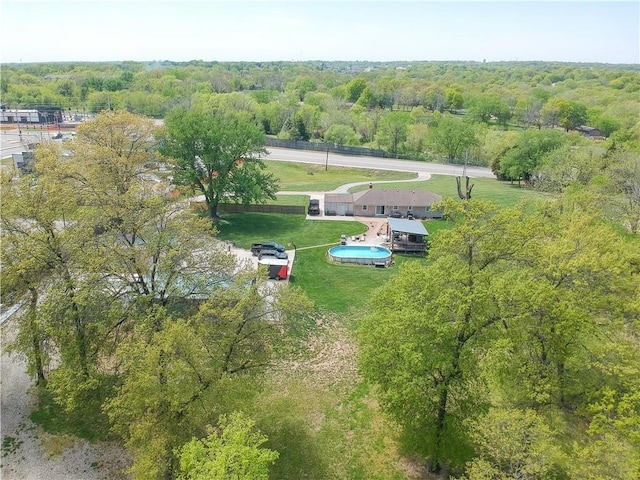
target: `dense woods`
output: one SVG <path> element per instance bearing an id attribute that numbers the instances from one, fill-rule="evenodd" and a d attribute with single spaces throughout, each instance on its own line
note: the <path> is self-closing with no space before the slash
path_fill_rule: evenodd
<path id="1" fill-rule="evenodd" d="M 299 289 L 288 286 L 275 289 L 215 241 L 218 197 L 231 194 L 247 204 L 274 196 L 278 186 L 260 159 L 265 136 L 378 148 L 389 156 L 485 165 L 502 181 L 547 193 L 547 201 L 504 208 L 476 199 L 441 203 L 449 225 L 434 235 L 427 260 L 403 263 L 399 274 L 375 291 L 366 312 L 355 312 L 359 371 L 375 402 L 400 430 L 398 456 L 414 454 L 431 473 L 463 479 L 627 479 L 640 477 L 640 295 L 640 68 L 636 65 L 430 62 L 398 63 L 320 62 L 227 63 L 197 62 L 3 65 L 1 89 L 5 108 L 61 106 L 66 114 L 91 113 L 96 117 L 79 125 L 73 141 L 39 145 L 34 173 L 14 178 L 2 176 L 2 292 L 26 301 L 26 313 L 19 318 L 20 334 L 11 348 L 25 355 L 42 398 L 51 398 L 64 416 L 99 438 L 118 438 L 132 454 L 135 478 L 269 478 L 269 466 L 287 461 L 287 451 L 276 452 L 255 426 L 248 399 L 259 397 L 266 369 L 296 351 L 305 330 L 323 315 Z M 205 195 L 210 218 L 198 217 L 173 196 L 185 186 Z M 308 478 L 367 478 L 364 473 L 325 471 Z M 592 139 L 577 129 L 585 125 L 600 130 Z M 171 173 L 150 183 L 161 163 Z M 224 465 L 245 464 L 231 473 Z M 166 119 L 159 129 L 152 118 Z"/>
<path id="2" fill-rule="evenodd" d="M 622 136 L 638 126 L 640 79 L 637 65 L 573 64 L 533 62 L 501 62 L 497 63 L 447 62 L 372 63 L 368 62 L 312 62 L 226 63 L 194 61 L 186 63 L 166 62 L 145 63 L 131 62 L 99 64 L 86 63 L 3 65 L 2 102 L 10 108 L 49 105 L 59 106 L 70 112 L 96 113 L 105 109 L 120 109 L 155 118 L 163 118 L 174 106 L 231 109 L 249 114 L 261 123 L 266 134 L 298 140 L 312 140 L 380 148 L 389 154 L 420 158 L 444 157 L 488 165 L 499 160 L 506 149 L 513 145 L 513 139 L 504 132 L 524 127 L 557 128 L 570 132 L 583 125 L 597 128 L 604 137 Z M 470 139 L 456 148 L 442 142 L 440 118 L 443 114 L 465 124 L 464 135 Z"/>

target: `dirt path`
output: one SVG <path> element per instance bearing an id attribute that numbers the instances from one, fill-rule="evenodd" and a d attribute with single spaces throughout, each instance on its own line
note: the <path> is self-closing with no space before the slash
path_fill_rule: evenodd
<path id="1" fill-rule="evenodd" d="M 5 321 L 0 330 L 1 340 L 0 379 L 0 430 L 2 441 L 0 476 L 1 480 L 100 480 L 129 478 L 122 474 L 129 459 L 124 449 L 114 443 L 103 442 L 92 444 L 85 441 L 65 436 L 50 435 L 42 431 L 28 418 L 36 399 L 31 391 L 34 383 L 26 373 L 26 363 L 19 355 L 9 355 L 6 351 L 6 345 L 16 337 L 15 316 Z"/>

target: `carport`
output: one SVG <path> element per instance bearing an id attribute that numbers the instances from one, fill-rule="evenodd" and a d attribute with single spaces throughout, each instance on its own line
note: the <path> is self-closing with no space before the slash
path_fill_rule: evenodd
<path id="1" fill-rule="evenodd" d="M 424 226 L 420 221 L 394 218 L 389 217 L 387 220 L 387 234 L 390 241 L 392 252 L 397 253 L 426 255 L 427 243 L 426 241 L 429 234 Z"/>

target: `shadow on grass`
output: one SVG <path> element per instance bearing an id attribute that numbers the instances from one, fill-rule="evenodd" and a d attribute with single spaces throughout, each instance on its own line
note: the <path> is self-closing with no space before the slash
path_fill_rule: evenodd
<path id="1" fill-rule="evenodd" d="M 318 443 L 309 433 L 305 425 L 301 425 L 293 418 L 282 417 L 277 419 L 272 418 L 265 421 L 264 425 L 260 425 L 260 430 L 267 435 L 268 439 L 267 447 L 279 451 L 280 457 L 270 470 L 270 479 L 331 479 L 322 455 L 319 450 L 321 447 Z"/>
<path id="2" fill-rule="evenodd" d="M 38 399 L 34 410 L 30 415 L 30 419 L 47 433 L 59 435 L 71 435 L 91 441 L 111 440 L 115 438 L 111 433 L 108 418 L 102 411 L 100 407 L 103 399 L 97 398 L 85 402 L 82 407 L 72 412 L 68 412 L 56 402 L 52 394 L 44 387 L 39 387 L 37 394 Z"/>

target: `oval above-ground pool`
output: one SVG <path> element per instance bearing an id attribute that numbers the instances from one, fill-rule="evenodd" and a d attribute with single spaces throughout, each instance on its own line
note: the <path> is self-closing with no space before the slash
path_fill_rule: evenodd
<path id="1" fill-rule="evenodd" d="M 390 266 L 392 252 L 388 249 L 384 247 L 368 245 L 341 245 L 329 249 L 328 256 L 332 261 L 342 263 L 352 263 L 365 265 L 386 266 Z"/>

